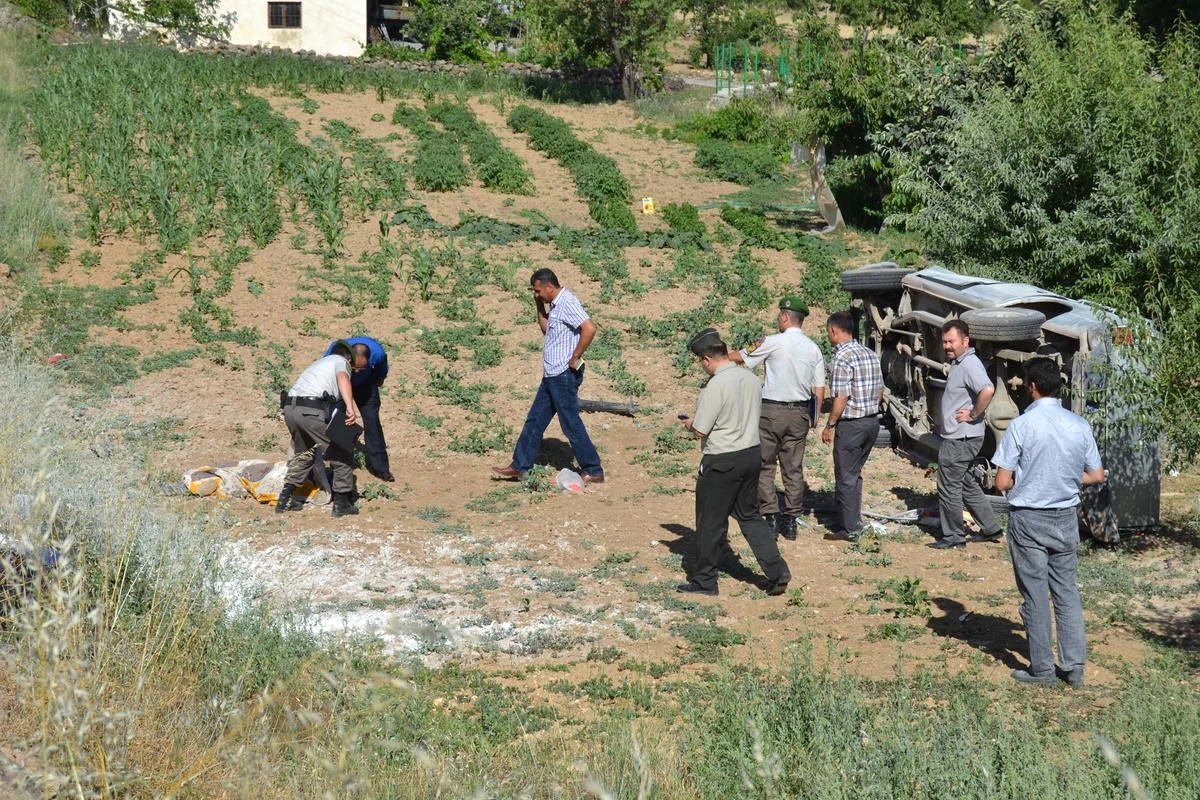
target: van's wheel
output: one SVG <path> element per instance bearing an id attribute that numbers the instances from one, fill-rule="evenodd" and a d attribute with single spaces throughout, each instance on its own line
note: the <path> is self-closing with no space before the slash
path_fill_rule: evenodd
<path id="1" fill-rule="evenodd" d="M 841 284 L 843 289 L 852 294 L 858 292 L 889 291 L 899 291 L 902 287 L 902 281 L 905 276 L 914 272 L 911 268 L 902 267 L 892 262 L 882 262 L 843 272 L 841 276 Z"/>
<path id="2" fill-rule="evenodd" d="M 1022 308 L 986 308 L 969 310 L 962 314 L 961 318 L 969 327 L 971 339 L 984 342 L 1026 341 L 1040 338 L 1041 328 L 1046 316 L 1037 310 Z"/>
<path id="3" fill-rule="evenodd" d="M 876 449 L 890 449 L 893 445 L 893 438 L 891 430 L 885 425 L 881 424 L 878 431 L 873 447 Z"/>

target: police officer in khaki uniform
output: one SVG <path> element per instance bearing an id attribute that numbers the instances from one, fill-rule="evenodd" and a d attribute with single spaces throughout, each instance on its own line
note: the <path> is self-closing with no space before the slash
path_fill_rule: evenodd
<path id="1" fill-rule="evenodd" d="M 727 541 L 729 516 L 736 519 L 765 576 L 761 586 L 768 595 L 783 594 L 791 577 L 788 566 L 778 551 L 775 534 L 759 512 L 757 485 L 761 464 L 759 421 L 761 413 L 760 388 L 756 375 L 730 361 L 728 350 L 715 330 L 708 328 L 693 337 L 688 346 L 711 378 L 700 394 L 694 419 L 682 419 L 683 426 L 701 439 L 702 457 L 696 484 L 696 555 L 688 581 L 678 586 L 676 591 L 714 596 L 718 594 L 717 569 L 721 552 Z"/>
<path id="2" fill-rule="evenodd" d="M 810 310 L 800 297 L 791 294 L 781 299 L 777 321 L 778 333 L 763 338 L 744 350 L 731 352 L 730 359 L 751 368 L 765 364 L 760 431 L 762 461 L 758 487 L 760 510 L 777 535 L 789 540 L 797 539 L 796 517 L 802 514 L 805 486 L 803 463 L 807 434 L 814 425 L 825 394 L 825 364 L 820 348 L 800 330 Z M 778 461 L 784 489 L 784 503 L 782 511 L 775 488 L 775 474 Z"/>

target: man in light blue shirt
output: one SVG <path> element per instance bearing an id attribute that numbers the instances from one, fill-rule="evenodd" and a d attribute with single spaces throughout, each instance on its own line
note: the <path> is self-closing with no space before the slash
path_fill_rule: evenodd
<path id="1" fill-rule="evenodd" d="M 1079 530 L 1077 514 L 1082 486 L 1101 483 L 1106 479 L 1096 442 L 1088 422 L 1063 407 L 1058 398 L 1063 381 L 1058 366 L 1048 358 L 1036 358 L 1026 364 L 1025 383 L 1032 401 L 1021 416 L 1011 422 L 992 460 L 997 467 L 996 487 L 1006 492 L 1010 506 L 1008 537 L 1016 581 L 1023 600 L 1020 611 L 1026 629 L 1030 662 L 1029 670 L 1015 670 L 1011 677 L 1022 683 L 1053 685 L 1061 678 L 1073 688 L 1083 688 L 1086 647 L 1082 607 L 1076 579 Z M 1053 604 L 1059 651 L 1059 667 L 1056 672 L 1051 635 L 1050 600 Z"/>

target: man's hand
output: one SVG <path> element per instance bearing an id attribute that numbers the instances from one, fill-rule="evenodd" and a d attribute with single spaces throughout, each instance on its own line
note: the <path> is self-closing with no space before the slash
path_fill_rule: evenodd
<path id="1" fill-rule="evenodd" d="M 347 407 L 345 415 L 345 421 L 346 425 L 353 425 L 357 423 L 358 419 L 358 415 L 353 407 Z"/>
<path id="2" fill-rule="evenodd" d="M 821 439 L 827 445 L 832 443 L 834 438 L 834 427 L 825 427 L 822 432 Z"/>
<path id="3" fill-rule="evenodd" d="M 973 422 L 974 420 L 972 409 L 968 408 L 963 408 L 956 411 L 954 417 L 957 422 Z"/>

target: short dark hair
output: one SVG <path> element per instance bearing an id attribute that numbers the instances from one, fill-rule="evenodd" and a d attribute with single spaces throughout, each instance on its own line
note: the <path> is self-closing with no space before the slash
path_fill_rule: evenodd
<path id="1" fill-rule="evenodd" d="M 1057 397 L 1061 390 L 1063 382 L 1061 373 L 1057 364 L 1049 358 L 1041 357 L 1033 359 L 1026 363 L 1024 370 L 1024 378 L 1027 386 L 1036 385 L 1041 396 L 1046 397 Z"/>
<path id="2" fill-rule="evenodd" d="M 941 332 L 943 336 L 952 331 L 957 332 L 960 336 L 969 338 L 970 334 L 968 324 L 960 319 L 954 319 L 945 323 L 942 327 Z"/>
<path id="3" fill-rule="evenodd" d="M 330 355 L 335 355 L 344 357 L 349 361 L 353 361 L 352 348 L 345 340 L 336 340 L 330 348 Z"/>
<path id="4" fill-rule="evenodd" d="M 532 286 L 537 283 L 547 284 L 556 288 L 560 286 L 557 276 L 550 268 L 540 268 L 533 272 L 530 279 L 530 285 Z"/>
<path id="5" fill-rule="evenodd" d="M 699 357 L 706 357 L 710 358 L 723 357 L 727 357 L 729 352 L 726 344 L 720 340 L 701 349 Z"/>
<path id="6" fill-rule="evenodd" d="M 836 328 L 854 337 L 856 336 L 856 327 L 852 315 L 847 311 L 839 311 L 830 315 L 827 320 L 827 326 Z"/>
<path id="7" fill-rule="evenodd" d="M 798 324 L 803 322 L 806 318 L 806 314 L 799 311 L 787 309 L 781 309 L 780 311 L 788 316 L 790 322 Z"/>

